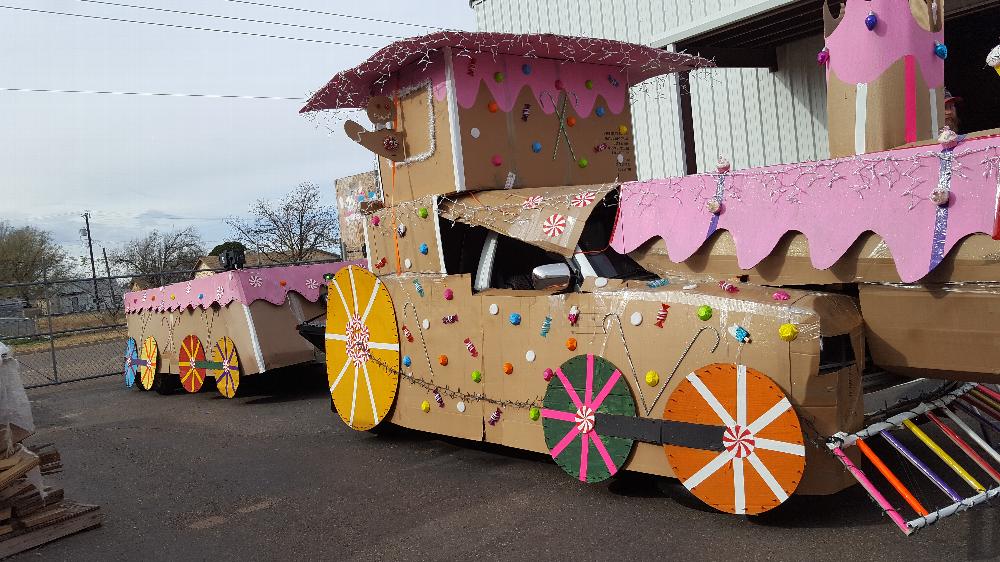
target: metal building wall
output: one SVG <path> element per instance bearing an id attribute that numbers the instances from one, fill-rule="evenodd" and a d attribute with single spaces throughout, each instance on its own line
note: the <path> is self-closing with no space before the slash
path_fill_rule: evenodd
<path id="1" fill-rule="evenodd" d="M 823 72 L 815 63 L 815 53 L 823 46 L 822 37 L 817 36 L 778 48 L 779 71 L 773 73 L 766 69 L 707 69 L 691 73 L 691 88 L 698 170 L 711 170 L 720 154 L 730 159 L 735 168 L 826 158 L 829 154 L 826 127 L 826 93 Z M 479 30 L 521 33 L 550 32 L 559 34 L 601 37 L 647 44 L 678 28 L 721 13 L 769 3 L 755 0 L 549 0 L 485 0 L 473 3 Z M 665 177 L 683 175 L 676 78 L 670 77 L 635 93 L 633 108 L 639 178 Z"/>

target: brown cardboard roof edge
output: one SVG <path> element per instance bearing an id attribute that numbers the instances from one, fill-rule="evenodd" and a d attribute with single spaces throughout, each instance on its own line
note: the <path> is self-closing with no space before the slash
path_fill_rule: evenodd
<path id="1" fill-rule="evenodd" d="M 443 196 L 440 205 L 440 214 L 443 218 L 475 226 L 481 226 L 493 231 L 568 257 L 573 255 L 586 223 L 598 203 L 619 184 L 609 184 L 482 191 Z M 555 224 L 557 228 L 545 230 L 546 222 Z M 564 221 L 564 227 L 560 228 L 560 216 Z M 576 206 L 589 199 L 585 206 Z"/>

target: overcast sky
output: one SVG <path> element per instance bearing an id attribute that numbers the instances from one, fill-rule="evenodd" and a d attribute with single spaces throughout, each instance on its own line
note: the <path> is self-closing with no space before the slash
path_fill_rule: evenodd
<path id="1" fill-rule="evenodd" d="M 78 234 L 84 210 L 92 211 L 91 228 L 97 245 L 111 247 L 150 230 L 196 225 L 209 247 L 228 237 L 224 217 L 244 213 L 255 198 L 278 198 L 304 180 L 320 184 L 333 203 L 333 178 L 369 170 L 372 156 L 339 133 L 333 135 L 297 113 L 303 102 L 41 93 L 0 92 L 0 219 L 49 229 L 77 257 L 85 252 Z M 0 9 L 0 87 L 308 97 L 336 72 L 364 61 L 375 49 L 224 34 Z M 381 47 L 395 39 L 182 15 L 69 0 L 0 0 L 0 5 L 359 44 Z M 475 29 L 475 19 L 467 0 L 436 0 L 432 3 L 401 0 L 358 2 L 311 0 L 258 0 L 263 3 L 459 29 Z M 227 0 L 106 0 L 110 2 L 401 36 L 425 34 L 428 29 L 248 5 Z"/>

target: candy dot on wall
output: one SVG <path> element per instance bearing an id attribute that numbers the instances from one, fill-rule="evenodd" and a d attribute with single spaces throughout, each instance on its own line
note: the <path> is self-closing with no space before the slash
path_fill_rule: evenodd
<path id="1" fill-rule="evenodd" d="M 577 348 L 578 343 L 576 339 L 574 338 L 568 338 L 566 341 L 566 348 L 571 351 L 575 351 Z"/>
<path id="2" fill-rule="evenodd" d="M 426 243 L 422 243 L 419 248 L 420 253 L 424 255 L 427 255 L 429 251 L 429 247 Z"/>
<path id="3" fill-rule="evenodd" d="M 566 124 L 571 127 L 575 126 L 577 121 L 575 117 L 573 116 L 568 116 L 566 120 Z"/>
<path id="4" fill-rule="evenodd" d="M 447 300 L 453 300 L 454 296 L 454 293 L 452 289 L 448 288 L 446 288 L 443 292 L 443 297 Z"/>
<path id="5" fill-rule="evenodd" d="M 421 218 L 427 218 L 429 214 L 428 210 L 424 207 L 422 207 L 418 209 L 418 216 Z"/>
<path id="6" fill-rule="evenodd" d="M 404 366 L 409 367 L 410 367 L 412 363 L 412 359 L 409 355 L 405 355 L 402 361 Z"/>
<path id="7" fill-rule="evenodd" d="M 472 381 L 477 383 L 481 382 L 482 378 L 482 374 L 480 370 L 476 370 L 472 371 L 471 376 Z"/>
<path id="8" fill-rule="evenodd" d="M 421 403 L 420 407 L 423 412 L 428 413 L 429 413 L 430 409 L 431 409 L 429 401 L 425 400 Z"/>
<path id="9" fill-rule="evenodd" d="M 510 362 L 505 362 L 502 367 L 503 372 L 508 375 L 512 374 L 513 370 L 513 366 Z"/>
<path id="10" fill-rule="evenodd" d="M 536 359 L 536 355 L 534 351 L 530 350 L 526 352 L 525 357 L 526 361 L 531 362 L 532 362 Z"/>
<path id="11" fill-rule="evenodd" d="M 876 15 L 873 11 L 869 11 L 869 13 L 864 21 L 865 25 L 869 31 L 874 30 L 878 23 L 878 19 Z"/>
<path id="12" fill-rule="evenodd" d="M 443 354 L 439 356 L 438 361 L 441 366 L 447 366 L 448 364 L 448 356 Z"/>
<path id="13" fill-rule="evenodd" d="M 504 74 L 505 73 L 497 71 L 499 72 L 495 72 L 493 77 L 495 81 L 495 82 L 500 83 L 504 81 Z"/>
<path id="14" fill-rule="evenodd" d="M 376 215 L 373 215 L 371 219 L 371 224 L 376 227 L 379 226 L 380 222 L 380 217 Z"/>
<path id="15" fill-rule="evenodd" d="M 639 326 L 642 322 L 642 316 L 641 312 L 637 311 L 630 316 L 630 321 L 633 326 Z"/>
<path id="16" fill-rule="evenodd" d="M 492 315 L 497 315 L 499 311 L 499 308 L 497 304 L 494 303 L 489 305 L 489 313 Z"/>
<path id="17" fill-rule="evenodd" d="M 466 406 L 464 402 L 460 401 L 456 403 L 456 408 L 459 413 L 464 413 L 466 409 Z"/>
<path id="18" fill-rule="evenodd" d="M 554 371 L 550 368 L 546 368 L 543 372 L 543 379 L 546 381 L 550 381 L 554 375 Z"/>
<path id="19" fill-rule="evenodd" d="M 608 279 L 603 277 L 597 277 L 595 280 L 594 285 L 599 288 L 607 286 L 608 282 Z"/>
<path id="20" fill-rule="evenodd" d="M 593 81 L 588 79 L 589 80 L 586 80 L 584 84 L 585 88 L 589 90 L 592 89 L 593 89 Z"/>
<path id="21" fill-rule="evenodd" d="M 540 412 L 539 408 L 535 407 L 532 407 L 529 411 L 529 418 L 533 421 L 538 421 L 540 418 Z"/>
<path id="22" fill-rule="evenodd" d="M 711 306 L 707 305 L 703 305 L 698 308 L 697 313 L 698 318 L 704 321 L 709 320 L 713 314 L 713 310 Z"/>
<path id="23" fill-rule="evenodd" d="M 557 79 L 556 81 L 555 79 L 554 85 L 557 90 L 563 90 L 564 86 L 562 81 Z"/>
<path id="24" fill-rule="evenodd" d="M 623 134 L 627 134 L 629 130 L 627 126 L 625 125 L 620 125 L 619 128 L 619 133 L 625 135 Z"/>
<path id="25" fill-rule="evenodd" d="M 503 160 L 501 156 L 498 154 L 496 154 L 492 156 L 491 161 L 492 165 L 496 166 L 497 167 L 501 166 L 503 164 Z"/>
<path id="26" fill-rule="evenodd" d="M 425 330 L 429 329 L 430 324 L 429 319 L 426 319 L 426 318 L 422 320 L 422 328 Z"/>
<path id="27" fill-rule="evenodd" d="M 472 138 L 477 139 L 479 138 L 481 133 L 479 128 L 473 127 L 470 131 L 470 136 L 471 134 Z"/>
<path id="28" fill-rule="evenodd" d="M 408 269 L 412 268 L 412 262 L 409 258 L 405 258 L 407 259 L 404 259 L 404 265 L 406 269 Z"/>
<path id="29" fill-rule="evenodd" d="M 935 41 L 934 50 L 935 55 L 939 58 L 943 60 L 947 59 L 948 55 L 948 49 L 946 45 Z"/>
<path id="30" fill-rule="evenodd" d="M 524 75 L 530 75 L 532 71 L 532 68 L 530 64 L 524 64 L 521 66 L 521 70 Z"/>
<path id="31" fill-rule="evenodd" d="M 509 323 L 516 326 L 520 324 L 522 319 L 521 315 L 518 313 L 511 313 L 509 317 Z"/>
<path id="32" fill-rule="evenodd" d="M 798 328 L 793 324 L 787 323 L 779 326 L 779 336 L 783 341 L 790 342 L 796 339 L 799 332 Z"/>
<path id="33" fill-rule="evenodd" d="M 623 163 L 624 161 L 624 154 L 619 153 L 616 158 L 616 159 L 618 163 Z"/>
<path id="34" fill-rule="evenodd" d="M 603 106 L 598 106 L 595 111 L 596 116 L 601 117 L 605 116 L 606 110 Z"/>
<path id="35" fill-rule="evenodd" d="M 542 149 L 542 145 L 541 143 L 536 141 L 537 142 L 533 142 L 531 146 L 531 150 L 535 153 L 539 153 Z"/>
<path id="36" fill-rule="evenodd" d="M 648 386 L 655 387 L 659 382 L 659 376 L 657 372 L 653 370 L 651 370 L 646 373 L 645 377 L 645 381 Z"/>
<path id="37" fill-rule="evenodd" d="M 499 108 L 499 106 L 496 101 L 492 101 L 488 103 L 487 107 L 489 112 L 494 113 L 498 112 Z"/>
<path id="38" fill-rule="evenodd" d="M 589 163 L 588 159 L 584 158 L 580 158 L 578 161 L 578 166 L 581 168 L 586 168 L 589 164 Z"/>

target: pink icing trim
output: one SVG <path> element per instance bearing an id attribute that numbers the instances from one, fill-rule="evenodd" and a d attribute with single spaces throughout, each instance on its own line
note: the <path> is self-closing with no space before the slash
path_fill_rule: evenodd
<path id="1" fill-rule="evenodd" d="M 606 110 L 618 115 L 624 109 L 629 83 L 625 73 L 615 67 L 593 64 L 568 63 L 564 61 L 508 55 L 494 56 L 487 53 L 468 53 L 453 56 L 458 105 L 467 109 L 474 105 L 479 92 L 481 83 L 485 83 L 493 98 L 504 112 L 512 111 L 518 95 L 524 87 L 530 88 L 535 98 L 539 100 L 539 109 L 547 114 L 552 114 L 558 109 L 555 104 L 560 94 L 555 85 L 557 80 L 562 83 L 576 112 L 583 116 L 590 115 L 595 108 L 597 97 L 602 96 L 607 104 Z M 471 58 L 475 57 L 475 72 L 471 77 L 468 72 Z M 527 75 L 521 70 L 524 64 L 530 65 L 532 71 Z M 494 77 L 497 72 L 503 73 L 503 81 L 497 82 Z M 592 89 L 584 87 L 587 80 L 592 82 Z M 617 82 L 617 88 L 608 78 L 609 74 Z"/>
<path id="2" fill-rule="evenodd" d="M 880 76 L 894 63 L 907 55 L 913 56 L 928 87 L 937 88 L 942 86 L 944 79 L 944 63 L 934 53 L 934 41 L 944 42 L 943 32 L 929 32 L 920 27 L 914 19 L 907 0 L 872 0 L 863 2 L 855 0 L 846 3 L 840 23 L 825 41 L 830 53 L 829 69 L 846 84 L 871 83 Z M 874 11 L 878 17 L 878 26 L 870 32 L 863 23 L 869 11 Z"/>
<path id="3" fill-rule="evenodd" d="M 881 235 L 890 250 L 902 281 L 915 282 L 931 270 L 931 253 L 937 206 L 927 198 L 939 182 L 939 144 L 810 163 L 774 166 L 743 170 L 724 175 L 724 209 L 718 217 L 718 229 L 728 230 L 734 238 L 739 267 L 752 268 L 772 252 L 783 235 L 797 230 L 808 238 L 812 265 L 819 270 L 831 267 L 865 231 Z M 716 194 L 717 174 L 700 175 L 626 183 L 621 187 L 621 217 L 612 238 L 612 248 L 625 254 L 657 236 L 664 239 L 672 261 L 681 262 L 692 256 L 708 238 L 713 216 L 704 206 Z M 944 255 L 961 239 L 973 233 L 993 234 L 997 218 L 1000 137 L 988 137 L 962 142 L 955 150 Z M 870 181 L 873 170 L 880 180 Z"/>
<path id="4" fill-rule="evenodd" d="M 915 73 L 916 73 L 914 57 L 911 55 L 904 56 L 905 70 L 905 139 L 907 143 L 916 142 L 917 138 L 916 79 Z"/>
<path id="5" fill-rule="evenodd" d="M 163 312 L 192 308 L 207 308 L 216 304 L 225 307 L 235 300 L 248 305 L 258 300 L 265 300 L 276 305 L 284 304 L 288 291 L 294 291 L 311 302 L 316 302 L 325 283 L 324 274 L 335 273 L 342 268 L 350 265 L 365 266 L 365 261 L 353 261 L 231 271 L 152 289 L 126 293 L 124 297 L 126 313 L 149 311 Z"/>

